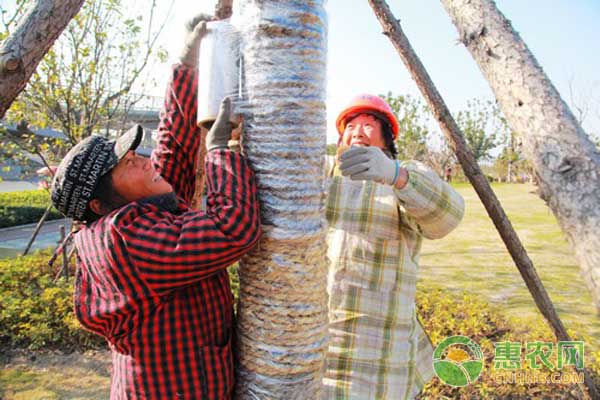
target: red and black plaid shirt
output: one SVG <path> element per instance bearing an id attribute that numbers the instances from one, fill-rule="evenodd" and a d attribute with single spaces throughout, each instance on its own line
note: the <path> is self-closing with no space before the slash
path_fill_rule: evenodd
<path id="1" fill-rule="evenodd" d="M 76 235 L 75 242 L 78 252 L 78 268 L 74 293 L 76 315 L 84 327 L 107 338 L 113 353 L 113 368 L 111 390 L 111 399 L 129 399 L 229 398 L 233 388 L 233 370 L 231 341 L 233 312 L 231 291 L 226 267 L 237 260 L 254 245 L 260 234 L 259 212 L 253 173 L 241 155 L 227 150 L 214 150 L 208 153 L 206 162 L 207 212 L 193 210 L 188 207 L 194 190 L 195 171 L 200 135 L 196 125 L 197 71 L 178 64 L 173 70 L 159 126 L 158 144 L 152 156 L 154 166 L 173 187 L 180 201 L 175 202 L 162 199 L 148 199 L 128 204 L 84 228 Z"/>

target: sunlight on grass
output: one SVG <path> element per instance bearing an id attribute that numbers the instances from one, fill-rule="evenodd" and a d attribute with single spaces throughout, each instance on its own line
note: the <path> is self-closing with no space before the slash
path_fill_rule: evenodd
<path id="1" fill-rule="evenodd" d="M 0 370 L 0 398 L 5 400 L 66 399 L 103 399 L 108 398 L 109 394 L 110 379 L 108 374 L 89 367 L 85 362 L 76 362 L 71 365 L 62 365 L 58 363 L 51 365 L 28 365 L 21 363 Z"/>
<path id="2" fill-rule="evenodd" d="M 523 318 L 541 317 L 525 284 L 474 190 L 469 186 L 461 185 L 456 188 L 466 200 L 466 215 L 458 228 L 445 238 L 435 241 L 425 241 L 420 262 L 420 282 L 425 289 L 439 287 L 458 292 L 464 291 L 481 296 L 482 300 L 498 305 L 507 316 Z M 587 337 L 586 345 L 589 351 L 600 351 L 600 318 L 596 316 L 591 296 L 580 274 L 580 270 L 569 245 L 562 233 L 553 214 L 545 204 L 535 193 L 535 187 L 531 185 L 496 184 L 493 188 L 497 195 L 524 245 L 547 291 L 567 329 Z"/>
<path id="3" fill-rule="evenodd" d="M 476 332 L 492 318 L 496 321 L 508 316 L 516 337 L 541 338 L 544 323 L 520 275 L 473 189 L 468 185 L 458 185 L 457 189 L 466 199 L 467 213 L 460 226 L 443 240 L 425 241 L 420 263 L 421 269 L 418 290 L 421 295 L 420 306 L 429 304 L 429 309 L 436 309 L 426 320 L 433 325 L 437 324 L 437 336 L 432 337 L 437 343 L 450 330 L 452 334 L 467 334 Z M 586 340 L 586 356 L 595 353 L 595 358 L 600 359 L 600 318 L 596 316 L 591 297 L 581 277 L 577 263 L 551 212 L 533 192 L 534 187 L 530 185 L 504 185 L 493 186 L 531 258 L 564 324 L 575 339 Z M 102 359 L 92 362 L 85 357 L 74 354 L 57 357 L 55 361 L 38 365 L 27 360 L 6 366 L 0 371 L 0 399 L 108 399 L 110 382 L 108 363 L 110 359 Z M 503 313 L 488 315 L 490 307 L 470 306 L 479 301 L 491 303 Z M 507 387 L 478 385 L 485 392 L 501 394 Z M 232 287 L 236 293 L 239 287 L 235 266 L 229 270 L 233 278 Z M 454 314 L 452 307 L 470 315 L 467 319 L 449 316 Z M 444 288 L 444 294 L 436 294 L 435 288 Z M 440 312 L 440 304 L 450 308 Z M 468 303 L 463 292 L 470 294 Z M 466 328 L 467 332 L 454 332 Z M 450 297 L 445 291 L 451 291 Z"/>

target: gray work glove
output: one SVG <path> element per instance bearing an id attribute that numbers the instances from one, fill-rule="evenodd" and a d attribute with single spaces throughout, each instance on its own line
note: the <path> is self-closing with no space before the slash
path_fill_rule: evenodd
<path id="1" fill-rule="evenodd" d="M 222 100 L 218 114 L 215 121 L 209 130 L 206 137 L 206 144 L 207 152 L 213 149 L 228 148 L 228 142 L 231 138 L 232 132 L 234 125 L 231 121 L 231 99 L 227 97 Z"/>
<path id="2" fill-rule="evenodd" d="M 183 48 L 179 58 L 181 63 L 191 67 L 197 67 L 201 40 L 205 35 L 207 30 L 206 26 L 206 22 L 212 20 L 212 17 L 204 14 L 197 15 L 186 23 L 186 34 Z"/>
<path id="3" fill-rule="evenodd" d="M 353 146 L 341 155 L 339 167 L 343 176 L 348 176 L 353 180 L 369 180 L 390 185 L 394 185 L 398 179 L 399 173 L 399 164 L 398 160 L 391 160 L 380 148 L 373 146 L 364 147 L 362 146 Z"/>

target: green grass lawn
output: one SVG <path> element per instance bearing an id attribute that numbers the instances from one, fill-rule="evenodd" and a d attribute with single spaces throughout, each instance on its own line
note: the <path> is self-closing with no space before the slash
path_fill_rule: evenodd
<path id="1" fill-rule="evenodd" d="M 521 318 L 525 321 L 536 321 L 536 317 L 541 317 L 525 284 L 479 199 L 470 185 L 457 185 L 457 189 L 466 200 L 466 214 L 460 225 L 444 239 L 424 242 L 421 260 L 420 282 L 423 288 L 437 287 L 476 294 L 486 301 L 499 306 L 506 315 Z M 494 184 L 493 188 L 515 228 L 566 328 L 589 337 L 586 351 L 600 351 L 600 318 L 596 315 L 590 294 L 581 276 L 576 260 L 551 211 L 535 193 L 535 187 L 527 184 Z"/>
<path id="2" fill-rule="evenodd" d="M 108 399 L 110 395 L 110 356 L 107 351 L 96 351 L 83 354 L 75 353 L 65 355 L 53 353 L 38 355 L 33 359 L 24 355 L 17 355 L 8 368 L 3 368 L 0 372 L 0 398 L 8 400 L 29 400 L 88 399 L 99 400 Z"/>
<path id="3" fill-rule="evenodd" d="M 458 185 L 457 188 L 466 200 L 466 214 L 460 226 L 444 239 L 425 242 L 422 255 L 419 289 L 424 296 L 434 296 L 434 289 L 439 288 L 457 293 L 457 304 L 465 310 L 462 292 L 468 292 L 499 308 L 503 315 L 514 317 L 524 332 L 538 332 L 543 321 L 522 279 L 475 193 L 469 185 Z M 542 201 L 533 193 L 534 187 L 530 185 L 512 185 L 500 184 L 493 187 L 513 223 L 566 327 L 576 339 L 586 338 L 586 355 L 596 352 L 596 358 L 600 357 L 600 317 L 596 316 L 590 294 L 581 278 L 578 265 L 552 214 Z M 0 399 L 49 399 L 72 398 L 99 399 L 108 398 L 110 357 L 106 352 L 99 352 L 95 359 L 77 353 L 50 357 L 37 355 L 33 361 L 25 357 L 0 368 Z M 444 315 L 437 313 L 440 325 L 450 323 Z M 466 310 L 468 314 L 479 313 L 480 308 L 476 306 Z M 488 394 L 501 387 L 486 388 Z M 523 398 L 546 398 L 525 394 Z M 437 318 L 431 317 L 430 322 L 435 322 Z M 450 332 L 457 335 L 463 332 Z"/>

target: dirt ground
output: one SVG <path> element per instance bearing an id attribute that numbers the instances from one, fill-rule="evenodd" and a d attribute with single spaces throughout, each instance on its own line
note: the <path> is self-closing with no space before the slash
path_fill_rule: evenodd
<path id="1" fill-rule="evenodd" d="M 69 354 L 57 352 L 32 352 L 21 350 L 2 352 L 0 359 L 0 399 L 4 400 L 89 399 L 109 399 L 110 387 L 111 357 L 109 351 L 89 351 L 85 353 L 74 352 Z"/>

